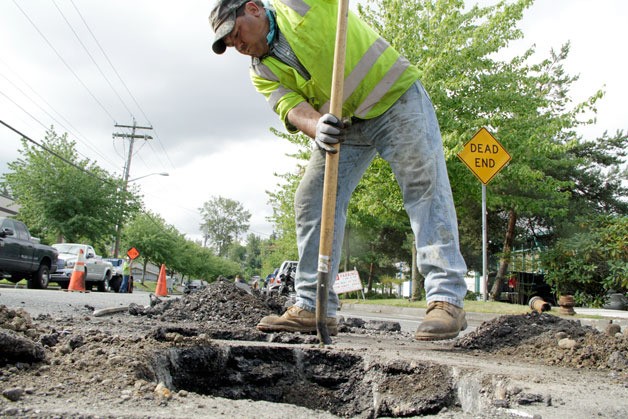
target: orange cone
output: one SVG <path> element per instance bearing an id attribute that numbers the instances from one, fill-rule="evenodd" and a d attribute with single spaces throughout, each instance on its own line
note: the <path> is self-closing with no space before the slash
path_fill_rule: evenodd
<path id="1" fill-rule="evenodd" d="M 85 283 L 85 260 L 84 253 L 83 249 L 80 249 L 77 259 L 75 263 L 68 288 L 68 291 L 73 291 L 86 292 Z"/>
<path id="2" fill-rule="evenodd" d="M 162 264 L 161 267 L 159 275 L 155 292 L 155 295 L 159 297 L 163 297 L 167 296 L 166 269 L 165 264 Z"/>

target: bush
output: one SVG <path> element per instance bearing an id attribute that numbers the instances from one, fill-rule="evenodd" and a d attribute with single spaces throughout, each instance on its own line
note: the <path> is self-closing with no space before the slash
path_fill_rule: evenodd
<path id="1" fill-rule="evenodd" d="M 393 299 L 398 298 L 398 296 L 394 294 L 383 293 L 379 293 L 373 290 L 372 291 L 365 293 L 365 295 L 366 299 L 370 300 L 385 299 Z"/>
<path id="2" fill-rule="evenodd" d="M 481 299 L 482 295 L 482 293 L 470 291 L 468 290 L 464 298 L 464 300 L 471 301 L 477 301 Z"/>
<path id="3" fill-rule="evenodd" d="M 545 279 L 559 295 L 572 294 L 578 303 L 587 305 L 600 306 L 604 303 L 605 297 L 608 291 L 621 292 L 628 292 L 628 244 L 625 239 L 628 235 L 628 216 L 608 216 L 580 223 L 582 231 L 571 237 L 558 240 L 552 248 L 542 255 L 542 262 L 546 271 Z"/>

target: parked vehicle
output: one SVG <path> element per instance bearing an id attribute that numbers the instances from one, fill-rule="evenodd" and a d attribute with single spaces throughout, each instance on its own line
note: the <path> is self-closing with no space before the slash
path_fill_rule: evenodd
<path id="1" fill-rule="evenodd" d="M 50 282 L 56 282 L 61 288 L 66 289 L 68 288 L 72 273 L 80 251 L 82 248 L 85 258 L 85 288 L 88 290 L 96 285 L 98 291 L 103 292 L 110 290 L 110 283 L 114 270 L 112 264 L 96 254 L 92 246 L 83 244 L 69 243 L 60 243 L 52 245 L 59 253 L 57 268 L 57 272 L 51 276 Z"/>
<path id="2" fill-rule="evenodd" d="M 198 279 L 194 280 L 189 280 L 184 283 L 184 287 L 183 292 L 184 294 L 188 294 L 192 292 L 198 291 L 205 288 L 206 287 L 206 283 L 202 280 Z"/>
<path id="3" fill-rule="evenodd" d="M 288 295 L 295 292 L 295 284 L 296 270 L 298 265 L 298 261 L 284 261 L 276 272 L 274 276 L 270 278 L 267 288 L 267 293 L 277 293 L 281 295 Z"/>
<path id="4" fill-rule="evenodd" d="M 23 279 L 27 279 L 27 288 L 47 288 L 51 272 L 56 272 L 58 254 L 56 249 L 50 246 L 40 244 L 39 239 L 31 237 L 29 230 L 24 223 L 10 218 L 0 217 L 0 277 L 5 277 L 10 281 L 16 283 Z"/>
<path id="5" fill-rule="evenodd" d="M 112 276 L 109 282 L 110 289 L 116 292 L 119 292 L 120 286 L 122 282 L 123 273 L 123 269 L 124 259 L 122 258 L 105 258 L 104 260 L 111 263 L 113 268 L 112 272 Z"/>

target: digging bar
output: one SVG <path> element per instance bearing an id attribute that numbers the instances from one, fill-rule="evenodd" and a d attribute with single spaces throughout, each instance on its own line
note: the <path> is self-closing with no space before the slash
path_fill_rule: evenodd
<path id="1" fill-rule="evenodd" d="M 326 153 L 326 161 L 324 179 L 319 252 L 317 280 L 316 317 L 317 332 L 320 347 L 332 343 L 326 321 L 329 289 L 335 279 L 330 277 L 331 273 L 334 232 L 334 224 L 337 188 L 338 170 L 338 165 L 340 150 L 339 144 L 336 144 L 337 154 Z M 338 4 L 338 14 L 334 56 L 330 105 L 330 113 L 342 120 L 342 113 L 344 78 L 344 72 L 346 53 L 346 40 L 349 0 L 340 0 Z"/>

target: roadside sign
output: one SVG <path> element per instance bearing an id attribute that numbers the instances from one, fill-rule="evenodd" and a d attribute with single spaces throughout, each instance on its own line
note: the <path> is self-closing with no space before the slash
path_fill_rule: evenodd
<path id="1" fill-rule="evenodd" d="M 488 184 L 496 174 L 506 166 L 511 159 L 510 155 L 493 135 L 487 129 L 483 127 L 466 143 L 463 149 L 458 156 L 484 185 Z"/>
<path id="2" fill-rule="evenodd" d="M 130 258 L 132 260 L 136 259 L 140 254 L 138 250 L 134 247 L 131 247 L 127 252 L 127 254 Z"/>
<path id="3" fill-rule="evenodd" d="M 337 294 L 341 294 L 353 291 L 362 291 L 362 284 L 357 269 L 352 271 L 338 273 L 333 288 Z"/>

